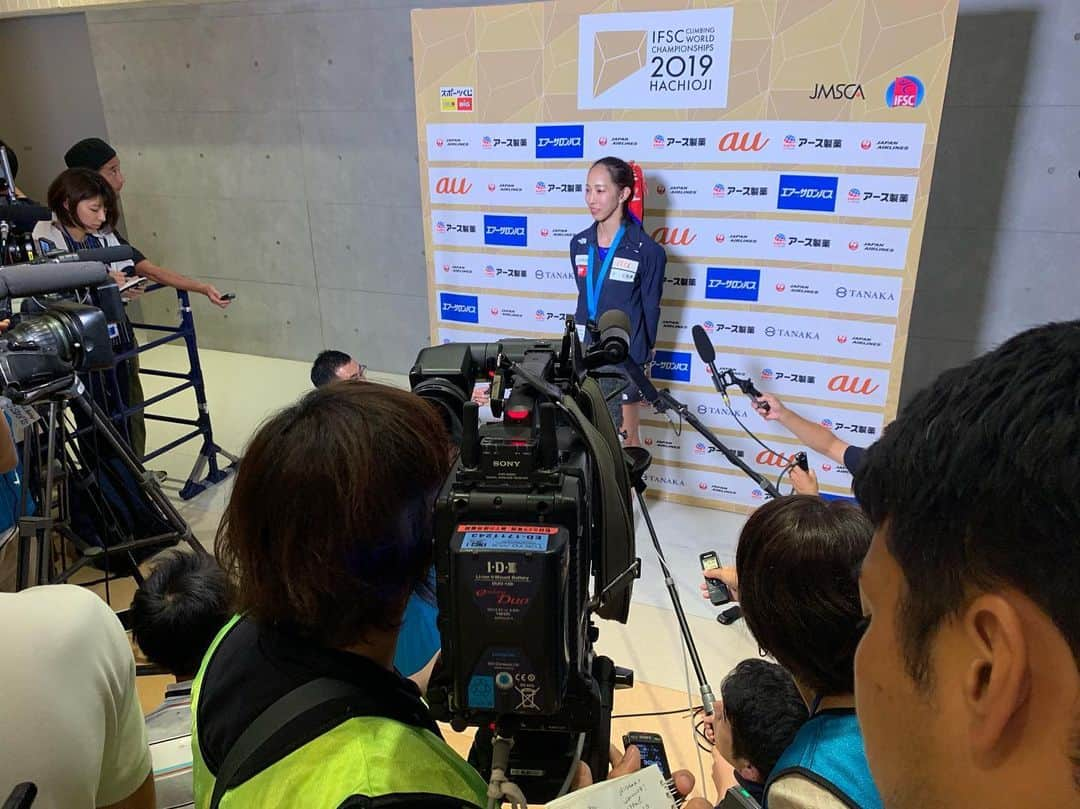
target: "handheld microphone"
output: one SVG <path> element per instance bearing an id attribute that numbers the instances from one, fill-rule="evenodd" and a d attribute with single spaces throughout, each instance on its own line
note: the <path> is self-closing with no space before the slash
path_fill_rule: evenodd
<path id="1" fill-rule="evenodd" d="M 707 334 L 701 325 L 693 325 L 692 330 L 692 335 L 698 355 L 711 371 L 714 384 L 718 392 L 724 393 L 726 387 L 722 381 L 721 376 L 714 365 L 715 359 L 715 350 Z M 746 395 L 750 397 L 756 407 L 766 412 L 770 411 L 768 403 L 761 398 L 762 394 L 749 379 L 739 379 L 733 372 L 728 375 L 730 379 Z"/>

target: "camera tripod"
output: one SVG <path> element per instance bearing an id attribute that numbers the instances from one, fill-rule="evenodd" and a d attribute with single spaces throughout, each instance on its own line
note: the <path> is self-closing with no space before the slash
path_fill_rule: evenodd
<path id="1" fill-rule="evenodd" d="M 104 568 L 106 586 L 115 567 L 133 576 L 138 584 L 143 584 L 136 558 L 139 552 L 185 542 L 197 553 L 206 553 L 154 477 L 144 467 L 99 406 L 88 397 L 82 381 L 73 374 L 26 391 L 8 391 L 14 403 L 36 410 L 44 425 L 30 429 L 25 456 L 26 484 L 36 489 L 39 512 L 33 516 L 22 514 L 18 520 L 17 591 L 33 585 L 66 582 L 81 569 L 91 564 Z M 72 485 L 80 487 L 81 501 L 98 519 L 100 545 L 81 537 L 72 522 Z M 54 533 L 74 548 L 79 557 L 65 567 L 66 554 L 61 555 L 61 569 L 56 569 L 52 547 Z M 69 427 L 65 415 L 71 405 L 88 427 L 79 443 Z M 129 481 L 135 486 L 122 492 L 128 502 L 110 502 L 104 487 L 122 490 Z M 104 447 L 93 447 L 98 475 L 86 452 L 90 439 L 104 439 Z M 139 519 L 136 512 L 141 512 L 143 526 L 157 529 L 150 536 L 136 536 Z M 43 434 L 47 443 L 43 453 L 39 442 Z"/>

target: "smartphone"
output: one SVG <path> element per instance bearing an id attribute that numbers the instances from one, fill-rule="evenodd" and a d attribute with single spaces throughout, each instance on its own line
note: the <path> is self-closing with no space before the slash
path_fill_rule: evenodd
<path id="1" fill-rule="evenodd" d="M 718 606 L 731 601 L 730 591 L 721 581 L 706 577 L 705 580 L 711 604 Z M 699 558 L 702 570 L 718 569 L 720 565 L 718 557 L 715 551 L 709 551 L 701 554 Z"/>
<path id="2" fill-rule="evenodd" d="M 235 300 L 237 296 L 235 293 L 226 293 L 221 295 L 222 300 L 229 301 Z"/>
<path id="3" fill-rule="evenodd" d="M 624 750 L 631 745 L 637 747 L 640 753 L 642 768 L 654 765 L 658 765 L 665 779 L 671 779 L 671 773 L 662 738 L 659 734 L 639 732 L 631 732 L 623 736 L 623 742 Z"/>
<path id="4" fill-rule="evenodd" d="M 119 287 L 119 291 L 122 292 L 148 282 L 148 278 L 139 276 L 127 281 Z"/>
<path id="5" fill-rule="evenodd" d="M 731 624 L 743 617 L 740 605 L 733 605 L 733 606 L 720 612 L 717 617 L 718 622 L 724 625 L 731 625 Z"/>

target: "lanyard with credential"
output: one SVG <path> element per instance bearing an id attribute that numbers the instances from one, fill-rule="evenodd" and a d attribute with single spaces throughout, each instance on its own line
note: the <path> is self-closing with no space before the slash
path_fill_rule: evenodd
<path id="1" fill-rule="evenodd" d="M 597 311 L 601 290 L 609 271 L 616 251 L 625 232 L 625 224 L 621 224 L 609 248 L 598 275 L 594 277 L 595 255 L 596 246 L 590 244 L 588 256 L 586 283 L 588 316 L 590 322 L 596 322 Z"/>

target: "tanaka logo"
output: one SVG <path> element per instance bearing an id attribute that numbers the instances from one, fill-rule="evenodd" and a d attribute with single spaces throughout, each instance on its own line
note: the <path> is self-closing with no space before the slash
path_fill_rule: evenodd
<path id="1" fill-rule="evenodd" d="M 527 216 L 512 216 L 490 215 L 484 214 L 484 244 L 491 245 L 527 247 Z"/>
<path id="2" fill-rule="evenodd" d="M 652 374 L 654 378 L 659 379 L 684 382 L 689 382 L 691 377 L 691 355 L 687 352 L 676 352 L 656 350 L 652 367 Z"/>
<path id="3" fill-rule="evenodd" d="M 661 245 L 676 246 L 688 246 L 696 240 L 696 235 L 688 228 L 679 228 L 659 227 L 652 234 L 652 239 Z"/>
<path id="4" fill-rule="evenodd" d="M 899 107 L 914 108 L 919 106 L 924 99 L 925 89 L 920 79 L 914 76 L 908 75 L 898 77 L 890 84 L 885 93 L 885 99 L 888 107 Z"/>
<path id="5" fill-rule="evenodd" d="M 758 131 L 752 134 L 750 132 L 732 131 L 721 137 L 718 143 L 718 150 L 722 152 L 760 152 L 767 146 L 770 141 L 769 137 L 764 137 L 762 132 Z"/>
<path id="6" fill-rule="evenodd" d="M 474 185 L 465 178 L 440 177 L 436 183 L 435 190 L 437 194 L 452 195 L 467 195 L 471 190 Z"/>
<path id="7" fill-rule="evenodd" d="M 477 324 L 479 320 L 478 311 L 478 297 L 473 295 L 464 295 L 442 292 L 440 296 L 440 313 L 443 320 Z"/>
<path id="8" fill-rule="evenodd" d="M 856 395 L 870 396 L 881 387 L 868 377 L 864 379 L 858 376 L 844 374 L 832 376 L 827 385 L 828 390 L 835 392 L 841 392 Z"/>

